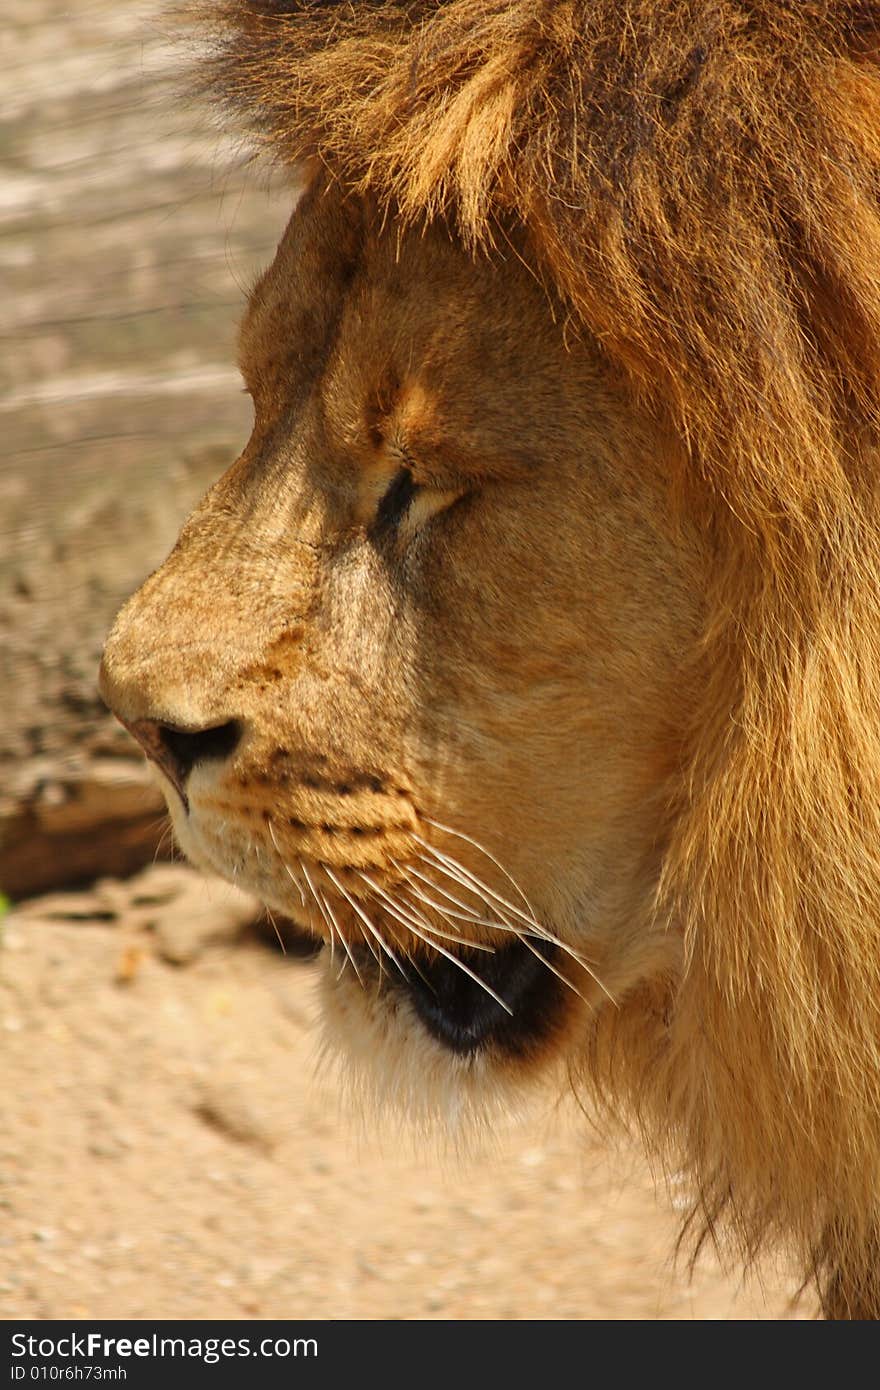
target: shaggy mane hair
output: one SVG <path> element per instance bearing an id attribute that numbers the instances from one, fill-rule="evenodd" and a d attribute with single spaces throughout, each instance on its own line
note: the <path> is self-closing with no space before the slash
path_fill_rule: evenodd
<path id="1" fill-rule="evenodd" d="M 880 3 L 850 0 L 420 0 L 411 3 L 226 1 L 201 7 L 208 86 L 243 116 L 258 142 L 284 163 L 316 158 L 341 186 L 369 195 L 406 224 L 445 216 L 468 248 L 490 250 L 507 218 L 523 226 L 535 264 L 648 408 L 682 441 L 678 483 L 717 554 L 704 647 L 704 701 L 695 721 L 657 908 L 686 935 L 686 971 L 598 1015 L 587 1067 L 590 1080 L 639 1120 L 654 1150 L 694 1173 L 705 1220 L 725 1211 L 749 1255 L 769 1237 L 794 1245 L 830 1316 L 880 1316 L 880 434 Z"/>

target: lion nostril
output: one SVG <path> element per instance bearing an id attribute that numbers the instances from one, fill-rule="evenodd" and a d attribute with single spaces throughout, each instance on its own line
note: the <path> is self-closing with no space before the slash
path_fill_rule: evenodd
<path id="1" fill-rule="evenodd" d="M 141 720 L 126 725 L 144 749 L 147 755 L 167 775 L 186 804 L 185 784 L 193 768 L 201 762 L 226 758 L 233 752 L 240 740 L 242 732 L 241 723 L 233 720 L 217 726 L 196 730 L 188 730 L 150 720 Z"/>
<path id="2" fill-rule="evenodd" d="M 196 731 L 188 731 L 166 726 L 159 726 L 165 743 L 186 776 L 199 761 L 226 758 L 233 752 L 241 737 L 241 727 L 237 721 L 229 721 L 222 725 Z"/>

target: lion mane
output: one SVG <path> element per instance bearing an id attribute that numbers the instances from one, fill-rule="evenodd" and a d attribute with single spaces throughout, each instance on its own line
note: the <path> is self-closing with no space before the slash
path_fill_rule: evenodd
<path id="1" fill-rule="evenodd" d="M 568 334 L 585 328 L 646 407 L 674 427 L 681 455 L 661 465 L 675 471 L 675 496 L 710 536 L 716 559 L 702 648 L 709 673 L 678 780 L 673 840 L 665 857 L 658 908 L 683 927 L 684 974 L 643 986 L 619 1008 L 599 1011 L 584 1059 L 584 1083 L 639 1125 L 652 1152 L 695 1176 L 698 1222 L 713 1233 L 722 1215 L 748 1258 L 771 1240 L 795 1249 L 829 1316 L 880 1317 L 880 404 L 880 4 L 840 0 L 466 0 L 336 4 L 235 0 L 199 11 L 205 85 L 244 119 L 258 145 L 283 164 L 316 161 L 341 188 L 369 195 L 399 223 L 448 219 L 467 248 L 490 248 L 511 219 L 523 230 L 536 269 L 569 308 Z"/>

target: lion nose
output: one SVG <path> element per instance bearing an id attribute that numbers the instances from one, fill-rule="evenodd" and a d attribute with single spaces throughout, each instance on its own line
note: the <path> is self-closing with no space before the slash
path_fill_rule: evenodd
<path id="1" fill-rule="evenodd" d="M 243 727 L 236 719 L 220 725 L 198 729 L 185 729 L 147 719 L 132 722 L 122 721 L 141 745 L 149 758 L 162 770 L 175 787 L 185 804 L 187 804 L 186 782 L 196 764 L 212 760 L 219 760 L 230 756 L 240 741 Z"/>

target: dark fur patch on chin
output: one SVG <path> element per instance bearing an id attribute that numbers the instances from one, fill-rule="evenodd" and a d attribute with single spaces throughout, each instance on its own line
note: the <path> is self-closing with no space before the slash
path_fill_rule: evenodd
<path id="1" fill-rule="evenodd" d="M 513 1011 L 509 1014 L 483 986 L 452 961 L 442 956 L 419 962 L 419 969 L 409 968 L 405 977 L 389 976 L 391 987 L 404 993 L 422 1024 L 431 1036 L 457 1055 L 470 1055 L 486 1049 L 508 1057 L 525 1059 L 536 1054 L 557 1030 L 563 1012 L 565 985 L 548 967 L 556 953 L 554 948 L 536 940 L 530 947 L 518 941 L 492 954 L 473 951 L 459 953 L 461 960 Z"/>

